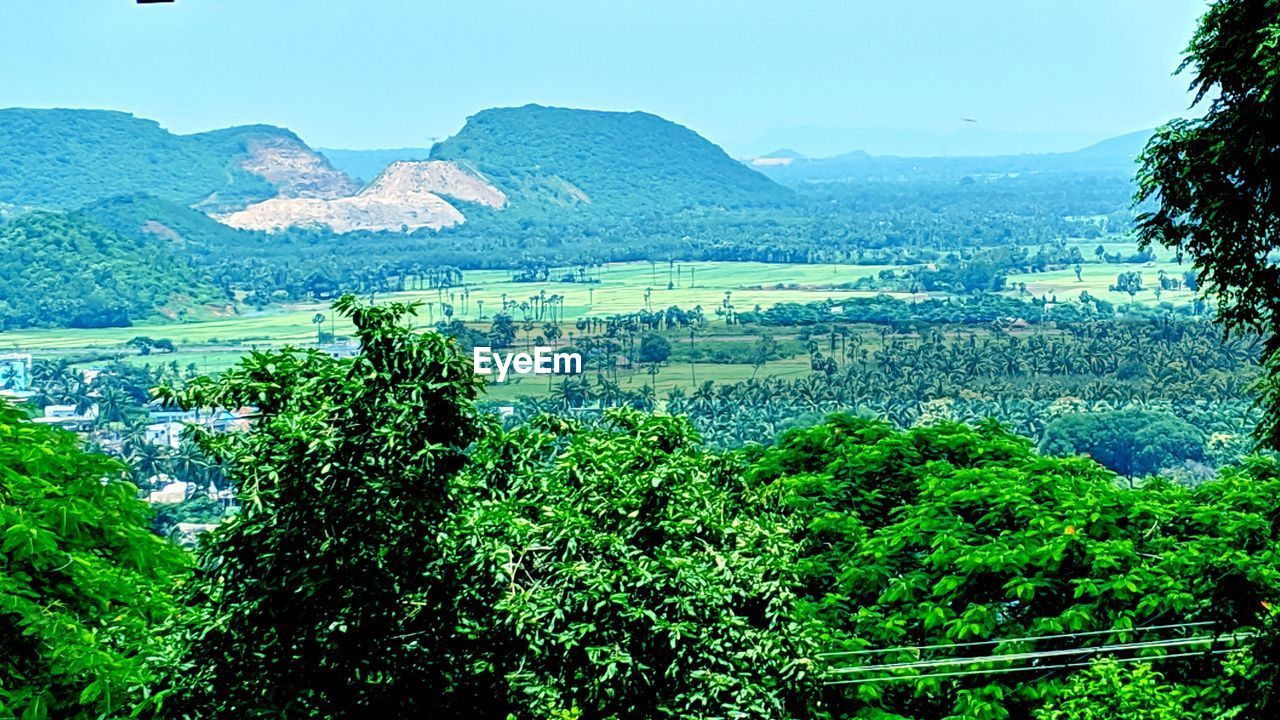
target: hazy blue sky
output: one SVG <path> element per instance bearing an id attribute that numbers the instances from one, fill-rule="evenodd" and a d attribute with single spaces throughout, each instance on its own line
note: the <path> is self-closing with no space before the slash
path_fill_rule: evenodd
<path id="1" fill-rule="evenodd" d="M 1204 0 L 732 0 L 562 0 L 178 0 L 172 5 L 137 6 L 130 0 L 12 1 L 0 3 L 0 106 L 97 107 L 130 111 L 181 133 L 255 121 L 288 126 L 314 146 L 361 148 L 419 146 L 458 130 L 467 115 L 486 107 L 537 103 L 590 108 L 651 111 L 679 122 L 742 154 L 790 142 L 813 154 L 859 139 L 876 152 L 959 131 L 1009 145 L 1009 151 L 1035 150 L 1147 128 L 1186 110 L 1186 79 L 1171 77 Z M 955 153 L 971 145 L 957 134 Z"/>

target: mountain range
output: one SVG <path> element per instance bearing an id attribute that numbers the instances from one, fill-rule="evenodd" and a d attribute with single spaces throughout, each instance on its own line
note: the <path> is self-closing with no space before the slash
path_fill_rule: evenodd
<path id="1" fill-rule="evenodd" d="M 974 176 L 1011 175 L 1030 173 L 1079 173 L 1132 176 L 1136 159 L 1151 135 L 1151 131 L 1141 131 L 1108 139 L 1072 152 L 989 156 L 919 157 L 873 155 L 860 151 L 824 158 L 809 158 L 791 150 L 781 150 L 746 160 L 749 165 L 779 183 L 793 185 L 809 182 L 897 180 Z"/>
<path id="2" fill-rule="evenodd" d="M 288 130 L 266 125 L 244 126 L 191 135 L 174 135 L 155 122 L 112 111 L 0 109 L 0 204 L 51 209 L 70 209 L 114 195 L 146 193 L 213 212 L 242 206 L 276 196 L 327 197 L 354 191 L 358 186 Z"/>
<path id="3" fill-rule="evenodd" d="M 181 136 L 126 113 L 94 110 L 0 110 L 0 240 L 7 256 L 0 264 L 0 328 L 63 323 L 110 323 L 202 305 L 204 313 L 225 313 L 228 302 L 259 305 L 301 297 L 358 276 L 375 286 L 423 262 L 464 267 L 536 267 L 561 262 L 619 261 L 677 257 L 811 262 L 816 257 L 845 257 L 856 248 L 878 247 L 935 222 L 948 237 L 994 212 L 991 233 L 1012 232 L 1010 222 L 1061 223 L 1061 218 L 1116 212 L 1127 206 L 1133 162 L 1148 134 L 1125 135 L 1072 153 L 960 158 L 893 157 L 856 153 L 817 159 L 784 149 L 742 162 L 688 128 L 648 113 L 591 111 L 531 105 L 478 111 L 456 135 L 427 149 L 319 152 L 286 128 L 255 124 Z M 52 316 L 40 307 L 54 297 L 60 304 Z M 890 229 L 886 217 L 913 219 Z M 940 218 L 938 208 L 955 206 L 957 213 Z"/>
<path id="4" fill-rule="evenodd" d="M 238 127 L 191 135 L 174 135 L 151 121 L 112 111 L 11 109 L 0 111 L 0 202 L 13 215 L 24 209 L 70 210 L 115 196 L 148 195 L 199 210 L 232 227 L 273 231 L 302 226 L 326 228 L 334 233 L 448 228 L 464 223 L 473 208 L 538 214 L 552 208 L 597 216 L 645 211 L 675 212 L 692 207 L 772 206 L 790 201 L 792 193 L 735 160 L 693 131 L 650 114 L 584 111 L 531 106 L 477 112 L 459 133 L 428 151 L 334 151 L 337 164 L 286 129 L 265 125 Z"/>
<path id="5" fill-rule="evenodd" d="M 757 157 L 778 148 L 789 148 L 810 157 L 831 157 L 857 150 L 880 156 L 931 157 L 984 156 L 1050 153 L 1082 147 L 1097 140 L 1098 134 L 1084 131 L 1043 131 L 1017 132 L 995 129 L 978 119 L 955 118 L 951 130 L 926 130 L 905 128 L 796 126 L 773 128 L 750 140 L 730 143 L 726 146 L 738 157 Z"/>
<path id="6" fill-rule="evenodd" d="M 485 110 L 471 117 L 459 133 L 432 148 L 431 159 L 449 161 L 484 175 L 512 196 L 514 204 L 624 208 L 628 210 L 670 210 L 691 207 L 774 206 L 791 201 L 791 193 L 739 162 L 693 131 L 649 113 L 589 111 L 528 105 L 523 107 Z"/>
<path id="7" fill-rule="evenodd" d="M 394 232 L 455 227 L 473 216 L 492 217 L 491 211 L 535 218 L 555 213 L 600 217 L 701 210 L 785 207 L 796 200 L 791 188 L 805 183 L 1052 172 L 1128 173 L 1149 132 L 1122 136 L 1074 152 L 980 157 L 894 157 L 855 152 L 828 158 L 810 158 L 785 149 L 740 162 L 693 131 L 652 114 L 591 111 L 530 105 L 484 110 L 469 118 L 460 132 L 429 149 L 315 151 L 291 131 L 268 125 L 243 126 L 190 135 L 171 134 L 155 122 L 112 111 L 0 109 L 0 218 L 33 209 L 72 210 L 116 196 L 146 195 L 200 211 L 231 227 L 275 232 L 292 227 L 320 228 L 338 234 L 360 230 Z"/>

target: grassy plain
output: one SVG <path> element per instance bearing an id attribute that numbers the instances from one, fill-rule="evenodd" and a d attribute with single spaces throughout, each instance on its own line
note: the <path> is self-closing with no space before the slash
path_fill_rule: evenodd
<path id="1" fill-rule="evenodd" d="M 1162 270 L 1172 277 L 1180 279 L 1187 268 L 1170 261 L 1158 260 L 1149 265 L 1129 264 L 1103 264 L 1091 263 L 1083 265 L 1081 275 L 1078 281 L 1073 268 L 1040 273 L 1009 276 L 1008 283 L 1011 288 L 1005 294 L 1016 297 L 1020 294 L 1016 287 L 1019 283 L 1026 283 L 1026 292 L 1037 297 L 1056 297 L 1059 301 L 1076 300 L 1082 291 L 1087 291 L 1092 296 L 1117 305 L 1130 303 L 1128 293 L 1111 291 L 1110 287 L 1114 285 L 1118 274 L 1122 272 L 1140 272 L 1144 289 L 1132 299 L 1140 303 L 1170 302 L 1176 305 L 1189 303 L 1194 299 L 1195 293 L 1186 289 L 1163 291 L 1158 300 L 1154 288 L 1159 287 L 1158 274 Z"/>
<path id="2" fill-rule="evenodd" d="M 484 328 L 505 299 L 514 302 L 529 301 L 535 296 L 561 296 L 566 335 L 580 316 L 603 316 L 678 305 L 686 310 L 700 305 L 711 322 L 710 332 L 722 334 L 729 330 L 713 312 L 727 296 L 738 311 L 785 302 L 806 302 L 876 295 L 836 287 L 879 272 L 889 266 L 778 264 L 737 262 L 655 263 L 611 264 L 593 271 L 599 283 L 514 282 L 509 271 L 465 271 L 465 299 L 461 287 L 443 291 L 426 290 L 378 295 L 376 301 L 417 300 L 424 302 L 419 319 L 424 326 L 442 319 L 442 302 L 451 302 L 457 319 L 478 323 Z M 37 329 L 0 333 L 0 351 L 28 352 L 38 357 L 64 356 L 86 364 L 117 356 L 132 362 L 177 362 L 181 367 L 193 363 L 202 373 L 224 370 L 250 349 L 314 344 L 317 335 L 316 314 L 325 316 L 324 329 L 344 337 L 352 328 L 332 314 L 325 302 L 288 305 L 231 317 L 178 323 L 143 324 L 126 328 L 88 329 Z M 1086 263 L 1078 281 L 1072 269 L 1009 277 L 1009 295 L 1018 296 L 1023 282 L 1027 293 L 1067 300 L 1077 298 L 1082 291 L 1117 304 L 1129 302 L 1127 294 L 1109 291 L 1119 271 L 1141 271 L 1146 289 L 1137 295 L 1137 302 L 1155 303 L 1153 290 L 1160 269 L 1180 278 L 1183 268 L 1164 257 L 1149 265 Z M 750 365 L 697 363 L 698 380 L 739 381 L 757 372 Z M 123 345 L 135 336 L 170 339 L 179 349 L 173 354 L 142 357 Z M 688 364 L 673 363 L 657 377 L 658 390 L 690 382 Z M 772 362 L 761 374 L 807 373 L 807 357 Z M 515 383 L 492 388 L 494 397 L 512 396 L 529 390 Z M 1184 290 L 1163 293 L 1162 301 L 1188 303 L 1194 294 Z M 1106 251 L 1128 253 L 1137 249 L 1131 244 L 1109 243 Z M 638 372 L 632 382 L 641 384 L 650 380 Z M 1092 245 L 1082 250 L 1092 259 Z"/>
<path id="3" fill-rule="evenodd" d="M 604 316 L 641 310 L 645 307 L 644 289 L 653 288 L 648 304 L 656 310 L 675 305 L 688 309 L 700 304 L 710 318 L 728 290 L 738 311 L 785 302 L 805 302 L 874 295 L 865 291 L 833 290 L 829 287 L 873 275 L 889 266 L 776 264 L 720 262 L 679 263 L 679 286 L 669 290 L 666 264 L 632 263 L 610 265 L 599 270 L 600 283 L 513 282 L 509 271 L 467 271 L 463 276 L 469 296 L 463 312 L 462 287 L 452 289 L 455 317 L 469 322 L 477 320 L 482 309 L 487 322 L 500 308 L 503 298 L 518 302 L 540 294 L 563 296 L 564 320 L 571 324 L 583 315 Z M 271 346 L 314 343 L 317 328 L 312 321 L 317 312 L 330 318 L 328 303 L 295 304 L 233 317 L 182 323 L 141 324 L 127 328 L 87 329 L 36 329 L 0 333 L 0 349 L 39 353 L 94 349 L 115 349 L 135 336 L 169 339 L 179 346 L 216 345 Z M 442 318 L 439 300 L 448 301 L 449 291 L 422 290 L 378 295 L 376 301 L 415 300 L 436 304 L 421 310 L 423 325 Z M 350 327 L 337 320 L 332 323 L 337 335 L 348 334 Z"/>

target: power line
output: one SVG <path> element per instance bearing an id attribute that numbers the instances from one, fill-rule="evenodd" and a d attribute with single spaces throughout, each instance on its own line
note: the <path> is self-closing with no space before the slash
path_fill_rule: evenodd
<path id="1" fill-rule="evenodd" d="M 904 669 L 920 669 L 958 665 L 1007 662 L 1066 656 L 1096 654 L 1108 652 L 1126 652 L 1157 648 L 1166 648 L 1214 643 L 1222 636 L 1203 635 L 1190 638 L 1177 638 L 1111 645 L 1092 646 L 1009 654 L 951 658 L 922 661 L 836 668 L 827 670 L 828 675 L 854 674 Z M 1233 642 L 1237 639 L 1246 639 L 1257 635 L 1250 633 L 1243 635 L 1234 634 L 1228 637 Z"/>
<path id="2" fill-rule="evenodd" d="M 1092 666 L 1091 662 L 1066 663 L 1051 665 L 1033 665 L 1021 667 L 974 670 L 894 676 L 823 681 L 823 685 L 830 686 L 876 683 L 967 676 L 987 674 L 987 675 L 1084 667 Z M 1235 650 L 1223 649 L 1200 652 L 1183 652 L 1151 657 L 1116 658 L 1113 662 L 1124 663 L 1150 661 L 1157 661 L 1189 657 L 1203 657 L 1227 654 Z"/>
<path id="3" fill-rule="evenodd" d="M 1033 642 L 1058 639 L 1067 639 L 1124 633 L 1126 632 L 1139 633 L 1159 630 L 1209 626 L 1216 625 L 1216 621 L 1198 621 L 1200 622 L 1182 623 L 1130 628 L 1117 628 L 1108 630 L 1086 631 L 1053 635 L 1021 637 L 978 641 L 917 646 L 905 646 L 890 648 L 819 653 L 818 657 L 826 658 L 856 656 L 899 652 L 986 646 L 1022 642 Z"/>
<path id="4" fill-rule="evenodd" d="M 1018 694 L 1025 688 L 1028 683 L 1038 683 L 1043 681 L 1056 674 L 1059 670 L 1049 669 L 1047 671 L 1038 674 L 1037 677 L 1025 679 L 1018 683 L 1017 687 L 1014 689 L 1013 694 Z M 1171 613 L 1171 608 L 1167 608 L 1142 622 L 1138 629 L 1159 629 L 1160 626 L 1151 625 Z M 1215 581 L 1219 581 L 1227 574 L 1223 571 Z"/>

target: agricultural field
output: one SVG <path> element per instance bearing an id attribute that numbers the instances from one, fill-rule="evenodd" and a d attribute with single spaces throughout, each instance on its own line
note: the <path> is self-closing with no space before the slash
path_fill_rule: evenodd
<path id="1" fill-rule="evenodd" d="M 1110 290 L 1120 272 L 1138 272 L 1142 275 L 1143 290 L 1134 295 L 1133 302 L 1149 304 L 1160 302 L 1169 302 L 1177 305 L 1189 303 L 1196 297 L 1196 293 L 1187 289 L 1162 291 L 1158 299 L 1154 289 L 1159 287 L 1158 276 L 1161 271 L 1178 279 L 1188 268 L 1165 258 L 1147 264 L 1086 263 L 1082 265 L 1079 280 L 1071 268 L 1040 273 L 1009 275 L 1007 295 L 1015 297 L 1021 295 L 1020 284 L 1025 283 L 1025 293 L 1037 297 L 1056 298 L 1061 301 L 1077 299 L 1081 292 L 1087 291 L 1090 295 L 1116 305 L 1128 304 L 1131 300 L 1128 293 Z"/>
<path id="2" fill-rule="evenodd" d="M 571 324 L 584 315 L 605 316 L 646 309 L 645 289 L 652 288 L 648 305 L 656 310 L 675 305 L 688 309 L 701 305 L 713 321 L 712 310 L 723 302 L 727 290 L 739 311 L 784 302 L 805 302 L 875 295 L 871 292 L 828 289 L 833 286 L 873 275 L 890 266 L 779 264 L 744 262 L 700 262 L 653 265 L 646 263 L 609 264 L 593 272 L 599 283 L 514 282 L 509 271 L 466 271 L 463 286 L 441 291 L 426 290 L 377 295 L 376 302 L 422 300 L 421 318 L 425 325 L 443 319 L 440 303 L 454 297 L 455 318 L 468 322 L 478 322 L 482 311 L 486 322 L 499 310 L 504 299 L 519 302 L 541 294 L 563 297 L 563 321 Z M 0 333 L 0 350 L 30 352 L 37 355 L 113 350 L 136 336 L 170 339 L 182 350 L 202 355 L 217 354 L 210 346 L 231 349 L 314 343 L 317 335 L 316 314 L 326 315 L 323 329 L 341 337 L 351 329 L 332 319 L 327 303 L 316 302 L 250 312 L 233 317 L 178 323 L 141 324 L 125 328 L 85 329 L 38 329 Z M 667 290 L 669 273 L 676 287 Z"/>
<path id="3" fill-rule="evenodd" d="M 860 265 L 769 264 L 752 262 L 640 263 L 608 264 L 590 271 L 593 282 L 514 282 L 510 271 L 466 271 L 463 286 L 439 290 L 427 289 L 377 295 L 374 301 L 421 301 L 421 320 L 424 327 L 444 319 L 444 303 L 452 306 L 454 318 L 484 329 L 505 303 L 532 302 L 535 297 L 554 300 L 570 341 L 575 321 L 586 316 L 603 317 L 649 309 L 702 307 L 709 322 L 708 333 L 729 341 L 738 335 L 713 312 L 727 300 L 739 311 L 789 302 L 800 303 L 871 296 L 879 293 L 836 288 L 894 266 Z M 39 357 L 66 357 L 81 365 L 117 358 L 139 363 L 174 362 L 183 367 L 193 364 L 202 373 L 221 372 L 249 350 L 294 345 L 313 346 L 321 329 L 341 339 L 351 329 L 331 312 L 326 301 L 251 311 L 232 317 L 98 329 L 37 329 L 0 333 L 0 352 L 27 352 Z M 1164 258 L 1148 265 L 1085 263 L 1078 281 L 1072 268 L 1044 273 L 1009 275 L 1007 295 L 1075 299 L 1083 291 L 1118 305 L 1129 302 L 1127 294 L 1108 290 L 1119 272 L 1142 272 L 1145 289 L 1134 300 L 1154 304 L 1157 272 L 1180 276 L 1183 268 Z M 807 373 L 807 358 L 794 357 L 772 362 L 761 371 L 746 364 L 699 363 L 692 369 L 697 378 L 725 382 L 745 379 L 757 373 L 780 375 Z M 172 340 L 178 351 L 161 355 L 141 356 L 124 344 L 137 336 Z M 688 362 L 678 371 L 674 362 L 654 380 L 659 391 L 691 381 Z M 508 397 L 528 392 L 531 388 L 510 383 L 490 388 L 495 397 Z M 1189 302 L 1195 294 L 1182 290 L 1164 292 L 1160 300 L 1177 304 Z M 1110 243 L 1107 252 L 1136 252 L 1132 243 Z M 643 384 L 652 380 L 637 371 L 634 382 Z M 910 293 L 888 293 L 907 300 Z"/>
<path id="4" fill-rule="evenodd" d="M 700 305 L 708 314 L 725 300 L 725 291 L 731 292 L 731 302 L 739 311 L 786 302 L 806 303 L 823 300 L 876 295 L 872 292 L 831 289 L 835 286 L 875 275 L 894 266 L 857 265 L 774 264 L 751 262 L 640 263 L 609 264 L 592 273 L 599 283 L 513 282 L 509 271 L 467 271 L 464 276 L 468 295 L 461 320 L 475 320 L 482 307 L 487 318 L 506 300 L 519 302 L 543 293 L 562 297 L 563 319 L 570 324 L 587 315 L 600 317 L 650 309 L 662 309 L 675 305 L 687 310 Z M 442 295 L 434 291 L 395 293 L 394 299 L 417 299 L 431 303 Z M 462 287 L 443 292 L 445 300 L 452 293 L 454 308 L 460 310 Z M 897 293 L 907 299 L 911 294 Z M 646 301 L 646 289 L 652 292 Z"/>

